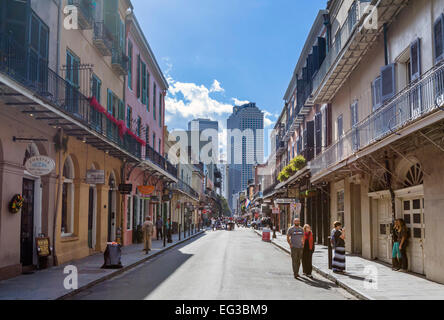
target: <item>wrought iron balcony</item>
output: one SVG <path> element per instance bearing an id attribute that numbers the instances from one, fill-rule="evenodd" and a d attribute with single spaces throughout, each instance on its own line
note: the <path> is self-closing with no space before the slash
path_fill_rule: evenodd
<path id="1" fill-rule="evenodd" d="M 111 56 L 113 51 L 113 46 L 114 38 L 111 32 L 108 30 L 103 21 L 99 22 L 95 22 L 94 25 L 94 30 L 93 43 L 99 51 L 103 56 Z"/>
<path id="2" fill-rule="evenodd" d="M 183 181 L 179 179 L 180 180 L 176 183 L 173 183 L 171 186 L 172 189 L 175 190 L 181 191 L 187 194 L 193 198 L 198 199 L 199 199 L 199 194 L 190 186 Z"/>
<path id="3" fill-rule="evenodd" d="M 381 0 L 379 1 L 373 0 L 371 1 L 355 1 L 350 9 L 350 13 L 337 34 L 334 42 L 320 68 L 313 79 L 313 86 L 310 94 L 304 104 L 308 105 L 329 102 L 336 93 L 370 48 L 377 40 L 378 35 L 382 33 L 384 23 L 390 23 L 393 19 L 406 4 L 409 0 Z M 377 17 L 378 26 L 375 27 L 371 26 L 372 17 Z M 372 4 L 374 7 L 367 7 Z"/>
<path id="4" fill-rule="evenodd" d="M 69 83 L 52 70 L 48 68 L 47 61 L 33 59 L 23 45 L 18 43 L 10 36 L 5 36 L 0 33 L 0 71 L 24 86 L 40 99 L 65 115 L 66 120 L 61 122 L 66 129 L 65 132 L 73 131 L 82 132 L 86 135 L 92 135 L 83 129 L 79 129 L 77 123 L 87 130 L 95 133 L 94 139 L 97 143 L 95 146 L 116 155 L 123 155 L 121 151 L 112 146 L 111 143 L 114 143 L 116 147 L 121 149 L 140 159 L 141 157 L 141 145 L 131 136 L 126 134 L 122 137 L 119 136 L 117 125 L 104 116 L 91 105 L 89 99 L 80 92 L 77 87 Z M 59 120 L 63 118 L 59 116 L 57 117 L 48 117 L 49 124 L 56 126 L 60 124 Z M 109 145 L 107 145 L 103 142 L 98 143 L 98 136 L 104 137 L 104 141 L 108 141 Z M 83 134 L 76 133 L 72 135 L 81 138 Z M 42 109 L 41 113 L 52 113 L 49 110 L 43 111 Z"/>
<path id="5" fill-rule="evenodd" d="M 128 75 L 129 59 L 124 53 L 124 52 L 118 49 L 113 49 L 112 54 L 112 69 L 120 75 Z"/>
<path id="6" fill-rule="evenodd" d="M 166 171 L 172 175 L 173 177 L 177 177 L 177 168 L 174 166 L 167 160 L 150 146 L 147 144 L 145 148 L 145 160 L 149 160 L 160 168 Z"/>
<path id="7" fill-rule="evenodd" d="M 381 106 L 380 108 L 358 124 L 329 148 L 312 161 L 310 163 L 313 180 L 317 179 L 336 165 L 347 159 L 355 153 L 365 148 L 374 143 L 394 134 L 400 129 L 420 118 L 442 107 L 444 103 L 444 64 L 429 71 L 421 77 L 421 79 L 414 84 L 407 87 L 394 98 Z"/>
<path id="8" fill-rule="evenodd" d="M 93 28 L 93 23 L 94 7 L 92 1 L 93 0 L 68 0 L 68 4 L 76 7 L 78 12 L 78 23 L 79 29 L 84 30 L 88 30 Z"/>

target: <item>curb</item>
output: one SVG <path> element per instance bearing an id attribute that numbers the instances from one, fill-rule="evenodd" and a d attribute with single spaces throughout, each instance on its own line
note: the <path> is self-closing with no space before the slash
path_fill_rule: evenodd
<path id="1" fill-rule="evenodd" d="M 205 233 L 205 230 L 197 233 L 185 239 L 179 241 L 169 246 L 138 261 L 119 269 L 114 272 L 107 275 L 103 277 L 93 281 L 85 285 L 66 294 L 54 299 L 55 300 L 63 300 L 73 296 L 102 282 L 106 281 L 119 275 L 129 270 L 134 268 L 139 265 L 146 262 L 163 253 L 198 236 Z"/>
<path id="2" fill-rule="evenodd" d="M 375 300 L 375 299 L 368 296 L 356 289 L 348 285 L 331 274 L 322 270 L 322 269 L 314 265 L 313 264 L 313 269 L 322 276 L 333 282 L 351 294 L 359 299 L 364 300 Z M 290 250 L 289 250 L 281 245 L 272 240 L 271 243 L 275 246 L 288 254 L 291 254 Z M 254 231 L 257 235 L 262 236 L 262 235 L 259 231 L 255 230 Z"/>

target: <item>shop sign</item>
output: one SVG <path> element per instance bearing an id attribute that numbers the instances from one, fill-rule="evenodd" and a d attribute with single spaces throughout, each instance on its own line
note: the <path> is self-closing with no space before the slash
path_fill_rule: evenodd
<path id="1" fill-rule="evenodd" d="M 133 187 L 133 185 L 131 184 L 120 184 L 118 190 L 121 194 L 131 194 Z"/>
<path id="2" fill-rule="evenodd" d="M 143 195 L 149 195 L 153 193 L 155 189 L 155 187 L 153 186 L 138 186 L 137 188 L 139 192 Z"/>
<path id="3" fill-rule="evenodd" d="M 296 202 L 295 199 L 277 199 L 273 202 L 275 202 L 275 204 L 291 204 Z"/>
<path id="4" fill-rule="evenodd" d="M 163 195 L 162 197 L 162 201 L 165 202 L 166 202 L 170 201 L 172 197 L 171 196 L 170 194 L 166 194 L 168 195 Z"/>
<path id="5" fill-rule="evenodd" d="M 279 214 L 280 212 L 280 208 L 278 207 L 273 207 L 272 209 L 272 213 L 275 214 Z"/>
<path id="6" fill-rule="evenodd" d="M 105 171 L 103 170 L 87 170 L 86 175 L 86 184 L 96 185 L 97 184 L 105 184 Z"/>
<path id="7" fill-rule="evenodd" d="M 160 201 L 159 202 L 159 197 L 157 196 L 152 196 L 150 200 L 151 200 L 151 203 L 159 203 Z"/>
<path id="8" fill-rule="evenodd" d="M 26 170 L 32 175 L 37 176 L 43 176 L 47 175 L 53 171 L 55 167 L 55 161 L 52 159 L 48 157 L 44 156 L 35 156 L 30 158 L 26 161 L 25 166 Z"/>
<path id="9" fill-rule="evenodd" d="M 47 237 L 43 237 L 41 238 L 36 238 L 37 253 L 39 257 L 47 257 L 51 255 L 50 244 L 50 239 Z"/>

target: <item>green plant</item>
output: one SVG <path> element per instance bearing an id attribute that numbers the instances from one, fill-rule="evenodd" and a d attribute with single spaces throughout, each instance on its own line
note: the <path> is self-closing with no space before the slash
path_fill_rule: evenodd
<path id="1" fill-rule="evenodd" d="M 278 181 L 283 182 L 287 180 L 298 171 L 305 167 L 306 165 L 306 161 L 304 157 L 302 156 L 298 156 L 291 160 L 289 165 L 288 165 L 280 172 L 278 176 Z"/>
<path id="2" fill-rule="evenodd" d="M 302 156 L 300 155 L 291 160 L 290 164 L 295 168 L 295 172 L 296 171 L 300 170 L 306 166 L 306 159 Z"/>

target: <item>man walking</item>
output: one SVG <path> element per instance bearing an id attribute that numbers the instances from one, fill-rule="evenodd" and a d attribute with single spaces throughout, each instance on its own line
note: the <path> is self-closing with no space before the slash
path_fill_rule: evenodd
<path id="1" fill-rule="evenodd" d="M 288 230 L 287 235 L 287 242 L 289 243 L 291 250 L 291 254 L 293 270 L 295 279 L 298 279 L 299 275 L 299 271 L 303 255 L 304 239 L 304 231 L 302 227 L 301 229 L 300 223 L 300 219 L 296 218 L 294 221 L 294 225 Z"/>
<path id="2" fill-rule="evenodd" d="M 151 217 L 149 216 L 147 216 L 145 221 L 142 227 L 143 229 L 143 235 L 144 249 L 146 253 L 147 255 L 151 249 L 152 245 L 153 228 L 153 224 L 151 221 Z"/>
<path id="3" fill-rule="evenodd" d="M 159 240 L 159 236 L 160 234 L 160 239 L 164 238 L 163 237 L 163 232 L 162 230 L 163 226 L 163 222 L 161 217 L 159 216 L 157 217 L 156 226 L 156 230 L 157 240 Z"/>

